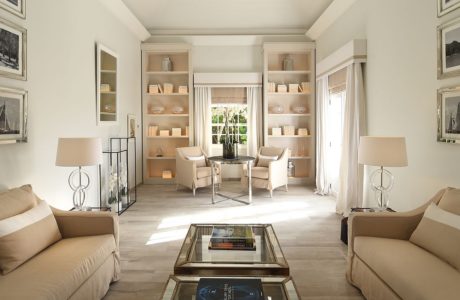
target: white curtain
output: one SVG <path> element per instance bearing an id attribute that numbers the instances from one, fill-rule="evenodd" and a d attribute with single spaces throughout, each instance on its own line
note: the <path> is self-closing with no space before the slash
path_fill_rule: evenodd
<path id="1" fill-rule="evenodd" d="M 342 150 L 341 159 L 339 181 L 339 190 L 336 208 L 337 213 L 348 215 L 351 207 L 358 207 L 362 205 L 363 193 L 363 166 L 358 164 L 358 149 L 360 136 L 365 135 L 366 126 L 365 113 L 365 98 L 362 67 L 362 63 L 353 63 L 347 67 L 346 92 Z"/>
<path id="2" fill-rule="evenodd" d="M 247 87 L 247 105 L 248 109 L 247 148 L 248 155 L 256 157 L 259 147 L 262 146 L 263 141 L 262 140 L 263 136 L 262 129 L 262 118 L 263 114 L 262 110 L 262 106 L 261 87 Z"/>
<path id="3" fill-rule="evenodd" d="M 212 96 L 210 87 L 195 87 L 195 92 L 194 119 L 194 123 L 195 145 L 200 146 L 207 155 L 210 155 L 210 149 L 212 141 L 211 138 L 211 102 Z"/>
<path id="4" fill-rule="evenodd" d="M 316 105 L 317 127 L 316 161 L 316 193 L 322 195 L 327 195 L 329 192 L 329 186 L 327 180 L 327 153 L 328 155 L 327 134 L 326 127 L 327 107 L 329 99 L 328 76 L 323 76 L 317 80 L 317 98 Z"/>

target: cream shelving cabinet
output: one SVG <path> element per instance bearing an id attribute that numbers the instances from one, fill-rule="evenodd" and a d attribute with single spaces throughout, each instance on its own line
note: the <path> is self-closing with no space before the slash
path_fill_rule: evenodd
<path id="1" fill-rule="evenodd" d="M 143 110 L 143 161 L 144 183 L 149 184 L 173 184 L 175 175 L 175 148 L 180 147 L 192 145 L 193 121 L 193 98 L 191 46 L 187 44 L 146 44 L 142 44 L 142 76 Z M 172 128 L 180 128 L 180 136 L 172 136 Z M 170 171 L 173 178 L 163 178 L 163 171 Z M 168 130 L 168 136 L 160 136 L 160 131 Z M 171 84 L 173 89 L 168 91 L 165 85 Z M 160 87 L 157 91 L 155 87 L 148 88 L 155 85 Z M 171 67 L 167 68 L 168 60 L 170 61 Z M 182 91 L 178 90 L 181 85 Z M 179 107 L 183 111 L 178 111 Z"/>
<path id="2" fill-rule="evenodd" d="M 289 183 L 300 183 L 313 184 L 315 179 L 315 57 L 315 43 L 267 43 L 263 44 L 264 52 L 264 141 L 265 146 L 288 147 L 290 151 L 290 159 L 294 166 L 294 173 L 289 179 Z M 303 132 L 299 133 L 299 129 L 307 129 L 308 135 Z M 279 128 L 281 128 L 281 136 L 279 133 Z"/>

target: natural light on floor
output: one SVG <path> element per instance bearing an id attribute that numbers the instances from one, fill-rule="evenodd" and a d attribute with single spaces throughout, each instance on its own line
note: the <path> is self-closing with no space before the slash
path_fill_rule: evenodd
<path id="1" fill-rule="evenodd" d="M 329 214 L 330 212 L 313 211 L 308 204 L 303 202 L 289 201 L 290 202 L 268 204 L 257 206 L 245 206 L 220 209 L 217 216 L 215 210 L 204 213 L 193 214 L 170 217 L 163 219 L 157 228 L 159 230 L 169 229 L 169 230 L 158 232 L 154 232 L 146 243 L 146 245 L 153 245 L 183 239 L 188 231 L 188 226 L 193 223 L 252 223 L 256 224 L 269 223 L 277 223 L 290 220 L 307 219 L 324 214 L 325 213 Z"/>

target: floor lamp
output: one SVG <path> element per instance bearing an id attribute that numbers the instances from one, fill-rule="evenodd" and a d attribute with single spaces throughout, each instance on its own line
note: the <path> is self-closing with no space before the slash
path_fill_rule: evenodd
<path id="1" fill-rule="evenodd" d="M 386 210 L 388 206 L 389 200 L 388 194 L 392 187 L 394 182 L 394 176 L 386 169 L 383 167 L 403 167 L 408 165 L 405 138 L 403 137 L 385 137 L 363 136 L 360 139 L 358 154 L 358 161 L 360 164 L 374 166 L 379 166 L 380 168 L 373 171 L 370 176 L 370 183 L 375 193 L 378 206 L 379 209 Z"/>
<path id="2" fill-rule="evenodd" d="M 69 167 L 79 167 L 70 173 L 68 180 L 69 185 L 74 192 L 73 195 L 73 204 L 76 210 L 83 210 L 86 197 L 86 191 L 90 184 L 90 175 L 81 167 L 88 166 L 93 166 L 102 163 L 102 149 L 101 140 L 98 138 L 59 138 L 58 143 L 56 159 L 56 166 Z"/>

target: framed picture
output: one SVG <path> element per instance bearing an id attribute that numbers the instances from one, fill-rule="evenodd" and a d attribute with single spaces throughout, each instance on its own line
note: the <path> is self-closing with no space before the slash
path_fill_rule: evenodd
<path id="1" fill-rule="evenodd" d="M 128 137 L 136 137 L 136 126 L 137 128 L 136 120 L 136 116 L 132 114 L 128 114 L 127 119 L 127 129 Z"/>
<path id="2" fill-rule="evenodd" d="M 439 17 L 448 13 L 460 7 L 460 0 L 438 0 L 438 17 Z"/>
<path id="3" fill-rule="evenodd" d="M 438 79 L 440 79 L 460 75 L 460 19 L 457 19 L 454 21 L 438 27 Z"/>
<path id="4" fill-rule="evenodd" d="M 26 39 L 27 33 L 25 29 L 5 20 L 0 19 L 0 75 L 11 78 L 16 79 L 26 80 Z"/>
<path id="5" fill-rule="evenodd" d="M 460 143 L 460 87 L 456 87 L 452 88 L 438 89 L 437 113 L 438 121 L 438 127 L 437 138 L 438 142 L 453 143 Z"/>
<path id="6" fill-rule="evenodd" d="M 22 142 L 27 142 L 27 92 L 22 90 L 13 89 L 0 87 L 0 144 Z"/>

